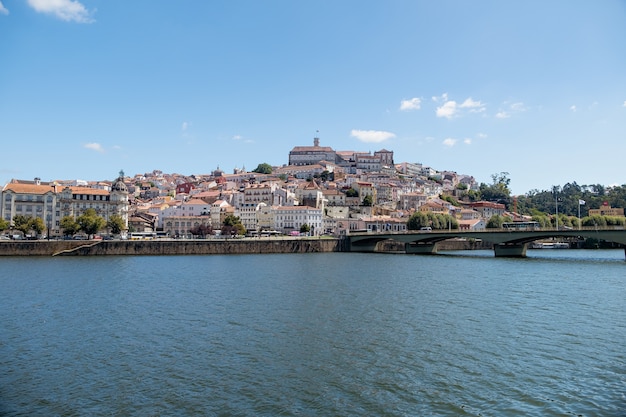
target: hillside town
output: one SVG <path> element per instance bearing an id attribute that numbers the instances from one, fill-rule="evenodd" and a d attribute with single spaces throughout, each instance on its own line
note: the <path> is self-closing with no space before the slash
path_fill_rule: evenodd
<path id="1" fill-rule="evenodd" d="M 384 232 L 406 232 L 408 217 L 417 212 L 428 212 L 453 216 L 461 230 L 482 230 L 492 215 L 505 215 L 505 205 L 484 201 L 469 202 L 457 207 L 440 197 L 478 188 L 474 177 L 450 171 L 442 171 L 417 163 L 395 163 L 393 151 L 383 149 L 373 152 L 337 151 L 327 146 L 321 146 L 319 138 L 315 137 L 312 146 L 296 146 L 288 153 L 288 164 L 273 168 L 261 163 L 254 171 L 235 169 L 230 174 L 217 168 L 208 174 L 168 174 L 158 170 L 127 177 L 122 170 L 114 181 L 57 180 L 45 182 L 38 178 L 32 180 L 14 179 L 3 186 L 0 217 L 12 228 L 16 216 L 40 218 L 45 226 L 47 237 L 55 238 L 67 235 L 62 226 L 62 219 L 67 216 L 77 218 L 90 209 L 107 222 L 115 216 L 123 220 L 121 234 L 124 238 L 129 233 L 159 233 L 164 236 L 179 238 L 219 234 L 227 218 L 238 218 L 249 236 L 278 234 L 296 236 L 301 234 L 341 236 L 355 231 Z M 101 235 L 109 235 L 111 230 L 100 230 Z"/>

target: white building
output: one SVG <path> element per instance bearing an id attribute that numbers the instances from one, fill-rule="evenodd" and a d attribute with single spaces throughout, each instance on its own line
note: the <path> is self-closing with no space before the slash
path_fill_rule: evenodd
<path id="1" fill-rule="evenodd" d="M 290 207 L 273 207 L 274 223 L 275 229 L 285 234 L 288 234 L 295 231 L 299 232 L 302 226 L 306 224 L 310 227 L 311 233 L 313 235 L 318 235 L 323 232 L 322 225 L 322 209 L 305 206 L 294 206 Z"/>
<path id="2" fill-rule="evenodd" d="M 159 215 L 156 227 L 165 229 L 164 221 L 167 219 L 182 217 L 196 217 L 207 216 L 210 224 L 211 205 L 200 199 L 196 198 L 191 198 L 193 199 L 176 204 L 167 205 L 157 213 Z"/>

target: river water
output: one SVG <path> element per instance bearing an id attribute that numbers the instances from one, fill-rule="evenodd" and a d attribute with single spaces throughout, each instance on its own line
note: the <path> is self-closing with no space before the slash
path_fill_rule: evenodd
<path id="1" fill-rule="evenodd" d="M 9 416 L 428 416 L 626 416 L 626 264 L 623 251 L 531 250 L 527 259 L 494 258 L 491 251 L 452 252 L 434 256 L 332 253 L 322 254 L 114 257 L 0 258 L 0 415 Z"/>

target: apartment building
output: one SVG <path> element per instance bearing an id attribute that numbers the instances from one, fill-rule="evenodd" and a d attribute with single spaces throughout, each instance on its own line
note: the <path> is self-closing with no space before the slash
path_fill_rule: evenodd
<path id="1" fill-rule="evenodd" d="M 60 220 L 67 215 L 76 218 L 83 214 L 87 209 L 94 209 L 96 213 L 107 221 L 114 215 L 120 216 L 124 221 L 124 226 L 128 228 L 128 211 L 129 205 L 128 190 L 121 177 L 111 185 L 110 191 L 102 188 L 94 188 L 83 186 L 60 186 L 53 182 L 42 182 L 38 177 L 33 181 L 18 180 L 14 179 L 3 187 L 1 197 L 2 202 L 0 216 L 10 223 L 16 214 L 41 219 L 50 231 L 50 236 L 61 236 Z"/>
<path id="2" fill-rule="evenodd" d="M 322 209 L 304 206 L 280 207 L 276 206 L 272 208 L 274 219 L 274 224 L 276 230 L 285 234 L 288 234 L 294 231 L 300 231 L 300 228 L 305 224 L 310 227 L 312 235 L 318 235 L 323 232 L 322 225 Z"/>

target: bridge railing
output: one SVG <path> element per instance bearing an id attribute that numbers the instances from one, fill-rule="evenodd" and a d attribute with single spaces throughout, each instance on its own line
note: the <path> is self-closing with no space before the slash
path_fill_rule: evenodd
<path id="1" fill-rule="evenodd" d="M 351 233 L 347 233 L 348 236 L 379 235 L 395 235 L 418 234 L 430 234 L 434 233 L 443 234 L 481 233 L 506 232 L 510 233 L 527 232 L 557 232 L 592 231 L 601 231 L 622 230 L 626 230 L 626 227 L 615 225 L 613 226 L 587 226 L 575 228 L 565 227 L 560 227 L 525 229 L 495 228 L 489 228 L 473 230 L 471 229 L 433 229 L 432 231 L 418 230 L 394 231 L 387 231 L 383 230 L 371 231 L 366 232 L 362 231 Z"/>

